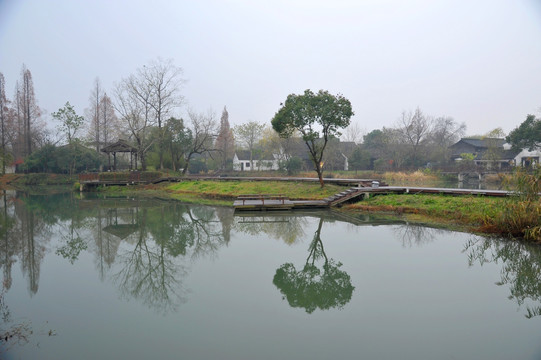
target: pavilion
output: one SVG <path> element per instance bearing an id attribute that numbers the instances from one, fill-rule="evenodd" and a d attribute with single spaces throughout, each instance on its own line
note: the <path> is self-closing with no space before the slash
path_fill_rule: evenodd
<path id="1" fill-rule="evenodd" d="M 138 149 L 130 145 L 123 139 L 119 139 L 117 142 L 113 143 L 102 148 L 101 151 L 108 154 L 109 165 L 109 169 L 117 171 L 117 162 L 116 153 L 130 153 L 130 169 L 137 169 L 137 157 Z M 111 152 L 113 155 L 113 167 L 111 167 Z M 133 166 L 135 163 L 135 167 Z"/>

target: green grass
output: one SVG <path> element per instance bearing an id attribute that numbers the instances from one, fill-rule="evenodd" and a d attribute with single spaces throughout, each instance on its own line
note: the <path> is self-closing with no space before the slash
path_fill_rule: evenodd
<path id="1" fill-rule="evenodd" d="M 245 194 L 281 194 L 293 199 L 321 199 L 340 192 L 344 190 L 344 187 L 328 184 L 322 189 L 318 183 L 291 182 L 277 181 L 213 181 L 206 180 L 202 181 L 185 181 L 171 184 L 165 187 L 166 191 L 178 194 L 196 194 L 210 197 L 225 198 L 235 198 L 240 195 Z"/>
<path id="2" fill-rule="evenodd" d="M 393 194 L 388 195 L 374 196 L 362 202 L 348 206 L 349 209 L 356 209 L 376 211 L 391 211 L 401 213 L 417 214 L 453 221 L 459 223 L 480 226 L 484 224 L 490 219 L 498 216 L 506 205 L 506 199 L 480 196 L 458 196 L 438 195 L 418 194 L 420 195 L 408 194 L 401 195 Z"/>

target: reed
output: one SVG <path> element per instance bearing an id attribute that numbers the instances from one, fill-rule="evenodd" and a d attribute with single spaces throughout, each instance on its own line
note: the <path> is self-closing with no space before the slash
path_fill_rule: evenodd
<path id="1" fill-rule="evenodd" d="M 541 202 L 540 198 L 541 188 L 541 167 L 528 170 L 521 168 L 517 168 L 508 180 L 508 187 L 514 191 L 514 196 L 507 199 L 501 212 L 495 218 L 487 218 L 485 222 L 485 226 L 487 230 L 504 235 L 509 235 L 513 237 L 521 237 L 529 241 L 541 242 Z"/>

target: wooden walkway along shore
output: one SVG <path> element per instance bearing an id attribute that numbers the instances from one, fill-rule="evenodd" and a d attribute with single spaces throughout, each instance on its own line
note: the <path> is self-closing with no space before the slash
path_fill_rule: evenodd
<path id="1" fill-rule="evenodd" d="M 81 190 L 99 186 L 120 185 L 134 185 L 155 184 L 163 182 L 174 182 L 200 180 L 225 181 L 282 181 L 295 182 L 318 183 L 319 178 L 287 177 L 243 177 L 221 176 L 204 176 L 200 175 L 172 176 L 167 175 L 159 177 L 152 177 L 146 176 L 144 172 L 134 171 L 133 172 L 117 173 L 93 173 L 79 174 L 79 182 L 81 185 Z M 331 178 L 324 178 L 324 183 L 334 184 L 342 186 L 361 186 L 366 187 L 371 185 L 374 179 L 353 179 Z"/>
<path id="2" fill-rule="evenodd" d="M 513 195 L 513 192 L 501 190 L 454 189 L 450 188 L 401 187 L 391 186 L 383 186 L 379 187 L 354 187 L 342 192 L 322 200 L 291 200 L 281 195 L 246 195 L 240 196 L 235 200 L 233 205 L 236 210 L 244 211 L 265 210 L 303 209 L 316 208 L 329 208 L 334 206 L 338 206 L 346 202 L 359 198 L 363 199 L 373 195 L 398 194 L 445 194 L 455 196 L 478 196 L 505 197 Z"/>
<path id="3" fill-rule="evenodd" d="M 366 188 L 362 187 L 354 187 L 322 200 L 291 200 L 283 195 L 262 194 L 258 195 L 241 195 L 234 201 L 233 205 L 236 210 L 248 211 L 261 210 L 305 209 L 314 208 L 327 208 L 338 205 L 345 202 L 364 195 Z"/>

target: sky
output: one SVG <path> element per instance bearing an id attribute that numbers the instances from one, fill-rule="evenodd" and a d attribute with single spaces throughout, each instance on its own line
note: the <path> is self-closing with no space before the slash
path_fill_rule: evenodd
<path id="1" fill-rule="evenodd" d="M 252 121 L 268 124 L 289 93 L 301 94 L 305 89 L 326 90 L 334 94 L 341 94 L 351 101 L 355 114 L 351 121 L 365 131 L 395 126 L 402 112 L 419 108 L 426 114 L 433 116 L 449 116 L 467 125 L 467 135 L 482 135 L 500 126 L 506 134 L 524 121 L 527 114 L 541 115 L 541 0 L 253 0 L 173 0 L 0 0 L 0 72 L 4 74 L 7 94 L 13 94 L 23 63 L 32 73 L 38 105 L 46 111 L 45 119 L 51 121 L 51 115 L 69 101 L 82 116 L 88 106 L 93 82 L 97 76 L 106 91 L 112 95 L 115 84 L 156 58 L 170 59 L 183 70 L 184 85 L 181 91 L 185 100 L 177 115 L 184 117 L 188 109 L 199 112 L 215 111 L 218 118 L 226 105 L 232 126 Z"/>

